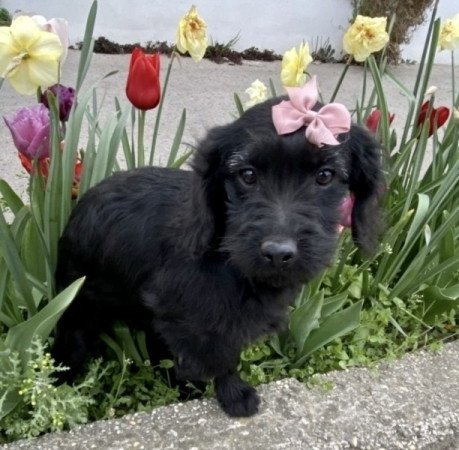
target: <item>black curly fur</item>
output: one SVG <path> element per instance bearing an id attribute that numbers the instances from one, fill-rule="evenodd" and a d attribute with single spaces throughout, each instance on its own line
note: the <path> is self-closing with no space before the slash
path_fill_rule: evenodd
<path id="1" fill-rule="evenodd" d="M 274 99 L 252 108 L 232 124 L 213 129 L 199 146 L 190 171 L 148 167 L 117 173 L 88 191 L 78 203 L 59 242 L 59 261 L 56 275 L 59 290 L 82 275 L 87 277 L 82 289 L 58 324 L 53 356 L 71 368 L 70 377 L 78 371 L 100 332 L 110 327 L 114 320 L 123 320 L 146 331 L 152 359 L 170 354 L 175 359 L 177 379 L 202 380 L 214 379 L 217 398 L 225 411 L 231 416 L 250 416 L 258 410 L 259 400 L 255 390 L 238 377 L 236 370 L 242 346 L 260 337 L 280 330 L 286 323 L 287 307 L 301 286 L 328 266 L 336 249 L 340 202 L 350 189 L 355 195 L 352 231 L 355 243 L 370 254 L 376 246 L 379 220 L 378 196 L 382 185 L 379 147 L 366 131 L 354 125 L 340 145 L 319 149 L 306 141 L 303 130 L 278 137 L 272 123 L 270 107 L 280 99 Z M 260 248 L 267 241 L 293 243 L 293 257 L 275 265 Z M 317 183 L 317 173 L 326 167 L 335 175 L 328 185 Z M 242 172 L 250 167 L 258 177 L 252 185 L 244 182 Z"/>

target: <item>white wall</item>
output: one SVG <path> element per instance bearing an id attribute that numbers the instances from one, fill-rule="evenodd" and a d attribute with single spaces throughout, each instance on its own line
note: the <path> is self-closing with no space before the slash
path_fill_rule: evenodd
<path id="1" fill-rule="evenodd" d="M 328 38 L 339 56 L 342 50 L 342 36 L 348 26 L 352 11 L 350 0 L 259 0 L 99 0 L 95 36 L 104 36 L 113 41 L 123 43 L 154 41 L 174 42 L 176 28 L 179 20 L 188 10 L 193 2 L 197 5 L 199 15 L 206 20 L 209 34 L 214 41 L 225 43 L 240 33 L 240 38 L 235 49 L 242 50 L 252 46 L 262 49 L 271 49 L 279 53 L 298 45 L 303 40 L 309 41 L 312 50 L 317 39 L 324 41 Z M 92 0 L 2 0 L 1 5 L 11 11 L 20 10 L 41 14 L 47 17 L 64 17 L 70 22 L 70 38 L 72 43 L 82 40 L 85 22 Z M 413 60 L 420 60 L 427 25 L 419 28 L 414 34 L 412 43 L 404 50 L 403 57 Z M 446 19 L 459 11 L 459 0 L 440 0 L 439 16 Z M 442 52 L 437 55 L 437 63 L 447 63 L 451 60 L 448 52 Z"/>

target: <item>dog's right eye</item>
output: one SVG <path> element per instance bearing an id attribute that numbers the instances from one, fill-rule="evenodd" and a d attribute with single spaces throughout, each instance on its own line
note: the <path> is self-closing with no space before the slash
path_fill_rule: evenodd
<path id="1" fill-rule="evenodd" d="M 326 185 L 330 183 L 332 181 L 334 174 L 330 169 L 322 169 L 317 173 L 316 178 L 316 182 L 321 185 Z"/>
<path id="2" fill-rule="evenodd" d="M 239 175 L 243 182 L 247 185 L 252 185 L 257 181 L 257 177 L 255 172 L 254 169 L 250 168 L 246 168 L 241 170 L 240 169 Z"/>

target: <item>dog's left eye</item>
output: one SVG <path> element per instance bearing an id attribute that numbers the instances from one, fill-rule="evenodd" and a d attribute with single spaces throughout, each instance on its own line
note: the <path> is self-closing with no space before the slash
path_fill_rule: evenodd
<path id="1" fill-rule="evenodd" d="M 257 181 L 257 177 L 255 172 L 254 169 L 250 168 L 244 168 L 246 169 L 242 169 L 239 173 L 240 177 L 244 183 L 248 185 L 252 185 Z"/>
<path id="2" fill-rule="evenodd" d="M 325 185 L 329 184 L 332 180 L 334 176 L 334 173 L 329 169 L 322 169 L 317 173 L 316 178 L 316 182 L 321 185 Z"/>

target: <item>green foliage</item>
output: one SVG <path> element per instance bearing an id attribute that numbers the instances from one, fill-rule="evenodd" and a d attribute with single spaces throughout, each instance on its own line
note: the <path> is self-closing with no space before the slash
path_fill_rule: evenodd
<path id="1" fill-rule="evenodd" d="M 386 151 L 384 157 L 387 185 L 384 201 L 387 225 L 378 253 L 370 260 L 364 259 L 354 246 L 349 231 L 342 232 L 339 253 L 330 269 L 303 289 L 290 309 L 288 328 L 282 332 L 243 350 L 239 370 L 242 377 L 254 385 L 289 376 L 312 383 L 317 373 L 360 365 L 371 365 L 382 358 L 395 358 L 422 346 L 438 347 L 443 341 L 454 338 L 458 333 L 459 265 L 459 126 L 453 120 L 429 137 L 429 123 L 418 127 L 417 120 L 429 79 L 438 40 L 439 23 L 433 16 L 414 89 L 408 89 L 387 67 L 385 53 L 377 60 L 371 55 L 365 65 L 365 81 L 368 71 L 375 85 L 369 94 L 365 82 L 355 110 L 355 120 L 363 124 L 375 105 L 382 111 L 378 134 Z M 153 162 L 163 104 L 174 58 L 172 53 L 158 110 L 150 149 L 146 150 L 143 140 L 145 113 L 122 107 L 116 99 L 114 115 L 101 125 L 95 85 L 82 93 L 81 87 L 90 64 L 94 40 L 92 36 L 97 6 L 96 0 L 89 14 L 76 82 L 78 101 L 71 111 L 62 150 L 56 99 L 50 98 L 52 126 L 52 161 L 47 182 L 37 175 L 31 177 L 28 204 L 24 202 L 4 180 L 0 180 L 1 209 L 0 220 L 0 440 L 5 441 L 70 427 L 91 420 L 113 417 L 170 403 L 178 399 L 178 391 L 168 383 L 168 370 L 174 366 L 172 361 L 162 361 L 159 367 L 150 368 L 144 333 L 131 331 L 125 324 L 117 323 L 111 332 L 101 335 L 107 350 L 105 360 L 91 360 L 84 376 L 73 386 L 55 385 L 53 373 L 64 369 L 55 366 L 46 349 L 56 322 L 76 295 L 84 280 L 78 280 L 56 296 L 54 284 L 57 242 L 76 200 L 71 194 L 76 157 L 82 154 L 84 165 L 78 196 L 82 195 L 93 185 L 120 168 L 116 153 L 121 146 L 127 169 Z M 401 137 L 397 137 L 389 123 L 390 101 L 384 96 L 383 77 L 395 83 L 406 96 L 408 113 Z M 167 163 L 171 167 L 180 167 L 192 153 L 188 150 L 180 155 L 179 150 L 186 123 L 185 109 L 180 117 Z M 87 124 L 88 138 L 85 148 L 81 148 L 80 131 Z M 243 104 L 235 93 L 236 109 L 243 114 Z M 452 101 L 459 107 L 459 96 Z M 432 158 L 425 158 L 431 148 Z M 347 70 L 346 66 L 336 92 Z M 272 81 L 271 94 L 276 95 Z"/>
<path id="2" fill-rule="evenodd" d="M 88 394 L 96 379 L 91 371 L 82 382 L 71 387 L 65 384 L 56 386 L 54 373 L 65 369 L 54 366 L 54 362 L 39 338 L 35 338 L 27 350 L 28 360 L 25 366 L 19 352 L 14 351 L 7 354 L 9 369 L 0 371 L 0 392 L 17 392 L 20 400 L 11 412 L 0 419 L 0 442 L 22 438 L 28 438 L 36 436 L 46 431 L 57 431 L 65 428 L 69 428 L 87 421 L 89 406 L 95 402 Z M 3 401 L 6 396 L 2 396 Z"/>
<path id="3" fill-rule="evenodd" d="M 113 360 L 104 362 L 97 360 L 91 361 L 84 375 L 71 386 L 67 384 L 56 384 L 56 374 L 68 369 L 55 365 L 43 342 L 38 338 L 34 338 L 27 350 L 28 359 L 26 365 L 18 351 L 7 352 L 8 369 L 0 371 L 0 392 L 13 392 L 18 394 L 19 400 L 8 414 L 0 418 L 0 443 L 22 438 L 31 438 L 43 433 L 69 429 L 77 425 L 91 421 L 117 417 L 133 411 L 146 411 L 158 406 L 166 405 L 178 399 L 178 389 L 168 385 L 166 368 L 171 367 L 168 361 L 164 361 L 160 367 L 152 368 L 147 361 L 139 367 L 133 364 L 130 360 L 123 358 L 122 363 Z M 0 411 L 6 397 L 0 397 Z"/>
<path id="4" fill-rule="evenodd" d="M 0 7 L 0 26 L 9 26 L 11 23 L 12 19 L 11 15 L 7 9 L 2 7 Z"/>
<path id="5" fill-rule="evenodd" d="M 123 358 L 122 362 L 111 360 L 105 362 L 102 366 L 104 371 L 98 375 L 98 383 L 90 390 L 90 396 L 94 401 L 89 409 L 89 420 L 97 420 L 122 416 L 133 411 L 149 411 L 155 407 L 167 405 L 179 399 L 178 387 L 171 387 L 168 378 L 167 368 L 171 369 L 170 361 L 166 361 L 159 366 L 152 368 L 147 360 L 139 366 L 129 359 Z M 94 371 L 98 374 L 100 361 L 90 363 L 89 372 Z"/>

